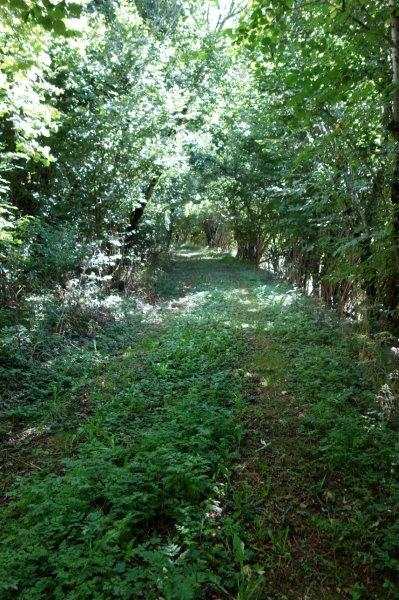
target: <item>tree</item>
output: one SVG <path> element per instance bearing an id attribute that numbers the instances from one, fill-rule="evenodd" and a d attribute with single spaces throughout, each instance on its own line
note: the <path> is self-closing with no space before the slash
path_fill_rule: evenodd
<path id="1" fill-rule="evenodd" d="M 280 130 L 278 138 L 286 148 L 286 193 L 280 195 L 282 261 L 301 285 L 313 287 L 329 303 L 351 310 L 359 304 L 379 306 L 381 316 L 395 316 L 397 312 L 396 208 L 394 199 L 389 194 L 394 158 L 394 146 L 388 135 L 389 101 L 392 77 L 388 68 L 387 57 L 391 44 L 386 22 L 389 15 L 389 6 L 383 2 L 305 2 L 298 0 L 287 2 L 256 0 L 239 27 L 238 40 L 252 55 L 256 64 L 255 70 L 259 88 L 269 100 L 269 111 Z M 295 231 L 299 234 L 287 239 L 286 233 Z"/>

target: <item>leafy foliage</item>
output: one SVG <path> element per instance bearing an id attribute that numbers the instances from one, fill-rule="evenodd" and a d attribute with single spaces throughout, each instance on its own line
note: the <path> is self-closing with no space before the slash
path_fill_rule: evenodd
<path id="1" fill-rule="evenodd" d="M 395 598 L 396 502 L 397 374 L 391 355 L 397 352 L 399 285 L 399 54 L 394 43 L 399 24 L 395 3 L 363 1 L 255 0 L 160 1 L 146 0 L 4 0 L 0 7 L 0 370 L 2 449 L 0 587 L 3 598 L 225 598 Z"/>

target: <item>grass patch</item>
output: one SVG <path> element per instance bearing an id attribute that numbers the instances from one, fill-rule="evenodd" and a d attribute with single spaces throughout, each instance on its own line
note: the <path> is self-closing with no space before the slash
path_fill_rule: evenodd
<path id="1" fill-rule="evenodd" d="M 259 552 L 267 575 L 259 597 L 272 597 L 279 588 L 281 598 L 396 598 L 398 591 L 394 583 L 398 567 L 395 557 L 399 536 L 397 517 L 397 434 L 392 413 L 383 409 L 378 391 L 387 387 L 387 365 L 392 364 L 384 349 L 332 314 L 317 308 L 309 300 L 300 297 L 275 303 L 275 289 L 262 286 L 254 291 L 264 308 L 258 322 L 253 342 L 258 348 L 248 362 L 248 369 L 252 370 L 252 393 L 257 395 L 257 403 L 247 409 L 248 440 L 245 451 L 246 467 L 235 489 L 246 509 L 243 527 Z M 388 381 L 392 396 L 397 395 L 397 384 L 394 376 Z"/>
<path id="2" fill-rule="evenodd" d="M 397 392 L 395 379 L 387 380 L 387 357 L 378 345 L 286 287 L 226 257 L 199 254 L 188 249 L 158 281 L 157 297 L 164 298 L 156 307 L 125 304 L 118 318 L 90 326 L 87 334 L 75 339 L 72 327 L 61 334 L 54 330 L 45 343 L 32 329 L 12 365 L 12 342 L 3 362 L 4 420 L 6 467 L 2 481 L 4 500 L 1 515 L 0 589 L 2 598 L 147 598 L 151 599 L 234 598 L 241 600 L 272 598 L 395 598 L 395 475 L 393 471 L 397 433 L 390 402 Z"/>

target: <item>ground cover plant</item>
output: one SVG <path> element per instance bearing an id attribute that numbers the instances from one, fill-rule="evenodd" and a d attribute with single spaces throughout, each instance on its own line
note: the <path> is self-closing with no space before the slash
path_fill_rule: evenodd
<path id="1" fill-rule="evenodd" d="M 394 0 L 2 0 L 0 10 L 0 598 L 113 598 L 241 600 L 396 599 L 398 570 L 399 292 L 399 8 Z"/>
<path id="2" fill-rule="evenodd" d="M 393 597 L 394 550 L 397 539 L 395 527 L 394 463 L 396 435 L 377 398 L 386 373 L 377 350 L 334 316 L 313 305 L 288 286 L 268 280 L 262 274 L 222 257 L 195 255 L 179 257 L 157 286 L 164 299 L 131 324 L 124 320 L 124 339 L 115 349 L 116 325 L 108 325 L 97 338 L 97 347 L 84 348 L 87 361 L 79 361 L 83 348 L 66 353 L 61 371 L 66 378 L 73 362 L 75 386 L 47 399 L 41 397 L 42 410 L 31 410 L 31 397 L 16 412 L 11 405 L 7 418 L 19 430 L 6 440 L 5 451 L 16 454 L 23 472 L 7 474 L 2 515 L 2 597 L 138 597 L 159 598 L 231 597 L 320 597 Z M 53 382 L 61 366 L 49 361 Z"/>

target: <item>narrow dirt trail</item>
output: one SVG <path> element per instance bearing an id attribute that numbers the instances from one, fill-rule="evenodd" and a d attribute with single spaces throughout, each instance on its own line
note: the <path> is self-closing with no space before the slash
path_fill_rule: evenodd
<path id="1" fill-rule="evenodd" d="M 381 369 L 362 339 L 330 313 L 326 313 L 288 287 L 226 257 L 216 257 L 205 253 L 183 252 L 178 255 L 158 286 L 163 300 L 156 306 L 142 306 L 140 323 L 125 332 L 127 343 L 112 357 L 99 337 L 95 352 L 103 354 L 90 382 L 87 403 L 90 408 L 75 431 L 73 450 L 49 467 L 48 463 L 22 478 L 5 504 L 0 521 L 4 532 L 0 563 L 1 598 L 115 598 L 182 599 L 201 598 L 274 599 L 395 598 L 389 579 L 387 533 L 391 532 L 392 514 L 379 512 L 379 501 L 391 494 L 390 459 L 385 449 L 388 431 L 371 427 L 379 415 L 364 416 L 365 407 L 378 390 Z"/>
<path id="2" fill-rule="evenodd" d="M 215 336 L 222 321 L 234 332 L 243 401 L 238 415 L 245 432 L 241 443 L 239 457 L 230 481 L 230 498 L 226 498 L 226 511 L 236 517 L 244 555 L 239 559 L 241 571 L 238 598 L 310 599 L 357 598 L 395 598 L 399 592 L 389 581 L 397 568 L 387 556 L 396 545 L 397 523 L 395 516 L 395 478 L 388 477 L 396 458 L 385 446 L 393 448 L 394 431 L 380 429 L 382 413 L 377 401 L 380 386 L 384 384 L 386 355 L 381 356 L 365 337 L 330 311 L 326 311 L 287 285 L 228 259 L 201 260 L 201 254 L 176 263 L 175 272 L 184 289 L 188 280 L 196 292 L 203 293 L 201 315 L 214 315 Z M 391 495 L 391 511 L 380 506 Z"/>

